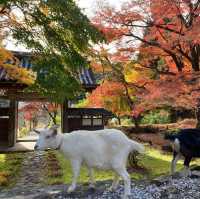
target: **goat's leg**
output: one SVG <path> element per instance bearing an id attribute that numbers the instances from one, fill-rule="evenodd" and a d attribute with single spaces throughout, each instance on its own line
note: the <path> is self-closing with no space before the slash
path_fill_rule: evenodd
<path id="1" fill-rule="evenodd" d="M 88 167 L 89 183 L 89 187 L 91 188 L 95 188 L 95 182 L 93 169 Z"/>
<path id="2" fill-rule="evenodd" d="M 119 176 L 116 172 L 111 186 L 109 189 L 111 191 L 113 191 L 117 189 L 119 182 Z"/>
<path id="3" fill-rule="evenodd" d="M 119 176 L 121 176 L 124 181 L 124 197 L 123 197 L 124 199 L 129 198 L 127 197 L 131 195 L 131 182 L 129 174 L 126 169 L 127 168 L 117 168 L 116 171 L 117 172 Z"/>
<path id="4" fill-rule="evenodd" d="M 184 169 L 183 173 L 184 177 L 186 177 L 191 176 L 191 172 L 189 168 L 190 160 L 191 162 L 192 158 L 191 156 L 187 156 L 186 158 L 185 156 L 184 165 Z"/>
<path id="5" fill-rule="evenodd" d="M 73 192 L 74 191 L 76 187 L 77 179 L 79 176 L 80 169 L 81 165 L 81 161 L 79 160 L 71 160 L 71 164 L 73 173 L 72 183 L 69 187 L 67 191 L 69 193 Z"/>
<path id="6" fill-rule="evenodd" d="M 171 174 L 173 175 L 175 173 L 177 161 L 179 160 L 181 155 L 179 155 L 181 154 L 174 151 L 173 155 L 173 159 L 171 165 Z"/>

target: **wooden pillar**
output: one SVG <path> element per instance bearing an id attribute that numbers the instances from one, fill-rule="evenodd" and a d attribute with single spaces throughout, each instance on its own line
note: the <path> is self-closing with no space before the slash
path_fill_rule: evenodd
<path id="1" fill-rule="evenodd" d="M 67 108 L 68 110 L 68 100 L 65 100 L 63 104 L 62 103 L 61 112 L 61 128 L 63 133 L 69 133 L 68 117 Z"/>
<path id="2" fill-rule="evenodd" d="M 17 121 L 18 117 L 17 119 L 18 113 L 18 102 L 16 100 L 12 99 L 10 100 L 9 115 L 9 122 L 8 139 L 8 146 L 11 147 L 15 145 L 17 136 Z"/>

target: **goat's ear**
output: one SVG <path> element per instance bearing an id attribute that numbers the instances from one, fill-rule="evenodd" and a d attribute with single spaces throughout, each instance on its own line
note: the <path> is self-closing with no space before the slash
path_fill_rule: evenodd
<path id="1" fill-rule="evenodd" d="M 58 131 L 57 133 L 57 129 L 53 129 L 52 131 L 52 135 L 53 137 L 57 135 Z"/>
<path id="2" fill-rule="evenodd" d="M 54 125 L 49 129 L 54 129 L 52 130 L 57 129 L 59 128 L 59 125 Z"/>
<path id="3" fill-rule="evenodd" d="M 52 132 L 52 136 L 56 136 L 58 132 L 57 131 L 57 130 L 59 126 L 60 125 L 53 125 L 50 129 Z"/>
<path id="4" fill-rule="evenodd" d="M 38 134 L 40 134 L 40 131 L 39 131 L 35 129 L 32 130 Z"/>

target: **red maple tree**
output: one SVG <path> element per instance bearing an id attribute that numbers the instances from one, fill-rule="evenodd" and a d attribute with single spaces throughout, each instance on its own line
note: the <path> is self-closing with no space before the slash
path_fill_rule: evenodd
<path id="1" fill-rule="evenodd" d="M 167 63 L 167 67 L 171 67 L 172 70 L 174 65 L 177 71 L 189 70 L 192 68 L 195 72 L 200 70 L 199 62 L 200 52 L 199 40 L 200 26 L 200 1 L 186 0 L 145 0 L 137 1 L 133 0 L 123 4 L 120 10 L 110 6 L 105 6 L 97 12 L 97 16 L 93 19 L 93 23 L 104 33 L 109 42 L 114 42 L 120 51 L 127 55 L 133 56 L 133 52 L 140 51 L 140 54 L 146 52 L 151 53 L 151 57 L 160 57 L 165 59 Z M 163 10 L 165 14 L 163 16 Z"/>
<path id="2" fill-rule="evenodd" d="M 127 61 L 124 57 L 118 54 L 118 52 L 110 52 L 101 46 L 98 51 L 93 49 L 92 54 L 92 58 L 91 65 L 96 72 L 101 75 L 101 82 L 99 86 L 87 98 L 89 107 L 102 107 L 111 111 L 115 114 L 118 119 L 122 116 L 130 116 L 134 120 L 137 126 L 136 120 L 138 117 L 138 115 L 132 111 L 136 100 L 135 92 L 143 88 L 143 85 L 146 79 L 145 75 L 147 75 L 147 71 L 142 69 L 140 66 L 132 62 Z M 141 70 L 138 73 L 138 67 Z"/>
<path id="3" fill-rule="evenodd" d="M 200 1 L 186 0 L 147 0 L 135 1 L 133 0 L 123 4 L 120 9 L 105 5 L 98 11 L 96 16 L 92 21 L 104 34 L 109 42 L 114 46 L 116 51 L 115 58 L 123 64 L 134 59 L 139 63 L 139 70 L 143 70 L 141 66 L 146 69 L 150 69 L 147 77 L 142 80 L 144 87 L 137 86 L 142 89 L 136 89 L 134 102 L 132 104 L 133 110 L 131 114 L 138 119 L 145 111 L 159 107 L 166 106 L 194 109 L 197 105 L 199 93 L 199 79 L 200 61 L 200 47 L 199 43 L 200 23 Z M 140 84 L 139 80 L 133 85 Z M 134 97 L 130 94 L 130 98 Z M 165 13 L 163 16 L 163 10 Z"/>
<path id="4" fill-rule="evenodd" d="M 157 108 L 167 107 L 171 107 L 175 109 L 190 110 L 198 111 L 197 107 L 199 102 L 200 96 L 199 94 L 200 90 L 200 72 L 195 72 L 197 73 L 188 73 L 178 74 L 175 76 L 164 76 L 157 80 L 154 80 L 145 86 L 146 87 L 145 91 L 138 93 L 137 96 L 140 100 L 139 99 L 140 103 L 138 103 L 135 107 L 136 110 L 141 108 L 141 107 L 147 111 L 150 110 Z M 198 123 L 197 126 L 199 127 L 200 122 L 200 118 L 196 115 Z"/>
<path id="5" fill-rule="evenodd" d="M 48 114 L 50 118 L 49 122 L 49 124 L 51 119 L 53 123 L 56 124 L 56 117 L 58 113 L 58 111 L 59 105 L 55 104 L 56 103 L 44 102 L 31 102 L 26 104 L 19 109 L 20 112 L 23 113 L 24 118 L 25 120 L 30 122 L 30 131 L 33 128 L 35 128 L 37 124 L 39 116 L 43 114 L 44 112 L 48 113 Z"/>

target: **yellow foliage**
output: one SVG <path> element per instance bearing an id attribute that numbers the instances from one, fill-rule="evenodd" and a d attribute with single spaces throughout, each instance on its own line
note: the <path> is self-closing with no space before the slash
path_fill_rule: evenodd
<path id="1" fill-rule="evenodd" d="M 0 176 L 7 177 L 11 176 L 10 175 L 10 172 L 6 171 L 2 171 L 1 173 L 0 171 Z"/>
<path id="2" fill-rule="evenodd" d="M 17 81 L 18 83 L 22 83 L 27 85 L 31 85 L 35 82 L 36 76 L 36 75 L 32 70 L 28 70 L 22 67 L 18 66 L 19 65 L 19 61 L 12 55 L 12 53 L 7 50 L 3 48 L 0 48 L 0 67 L 4 68 L 6 71 L 10 79 Z M 11 64 L 5 63 L 9 60 L 16 64 Z"/>
<path id="3" fill-rule="evenodd" d="M 132 83 L 137 81 L 139 74 L 137 71 L 132 70 L 130 73 L 126 73 L 125 75 L 127 83 L 128 82 L 132 82 Z"/>
<path id="4" fill-rule="evenodd" d="M 138 79 L 141 78 L 141 73 L 142 72 L 138 71 L 138 69 L 140 66 L 138 64 L 128 63 L 124 66 L 124 74 L 127 82 L 132 83 L 137 82 Z"/>
<path id="5" fill-rule="evenodd" d="M 10 175 L 10 173 L 5 171 L 4 172 L 0 172 L 0 186 L 4 186 L 8 185 L 9 179 L 8 179 Z"/>
<path id="6" fill-rule="evenodd" d="M 124 72 L 125 78 L 128 83 L 136 83 L 136 84 L 142 80 L 144 81 L 146 79 L 151 76 L 151 69 L 150 71 L 147 67 L 146 70 L 144 67 L 137 63 L 130 63 L 132 62 L 125 64 L 124 68 Z"/>
<path id="7" fill-rule="evenodd" d="M 130 111 L 130 106 L 128 104 L 126 99 L 122 97 L 116 96 L 111 96 L 107 97 L 104 97 L 104 106 L 107 110 L 111 110 L 110 111 L 115 113 L 117 116 L 130 115 L 131 109 Z"/>
<path id="8" fill-rule="evenodd" d="M 8 178 L 4 176 L 0 176 L 0 186 L 7 186 L 8 184 Z"/>

